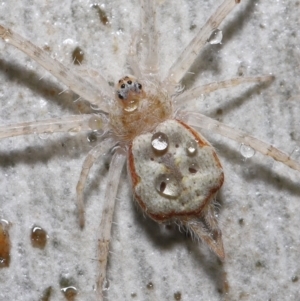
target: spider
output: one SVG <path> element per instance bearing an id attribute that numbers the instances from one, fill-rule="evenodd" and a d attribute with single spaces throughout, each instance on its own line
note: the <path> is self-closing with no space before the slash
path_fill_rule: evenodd
<path id="1" fill-rule="evenodd" d="M 139 77 L 137 77 L 137 80 L 133 78 L 129 79 L 130 80 L 133 82 L 137 81 L 136 82 L 136 85 L 140 84 L 139 79 Z M 165 86 L 169 87 L 167 88 L 171 87 L 172 89 L 176 87 L 176 85 L 171 83 L 167 83 L 169 84 Z M 76 129 L 78 125 L 76 122 L 75 125 L 71 128 L 73 132 L 77 130 Z M 174 98 L 175 100 L 177 99 L 177 103 L 180 98 L 183 98 L 184 94 L 182 94 L 177 97 L 178 98 Z M 118 169 L 111 168 L 115 165 L 110 166 L 110 170 L 117 171 Z M 134 64 L 135 63 L 131 62 L 133 69 L 139 66 L 134 66 Z M 145 86 L 143 80 L 141 80 L 142 86 Z M 6 134 L 8 132 L 6 126 L 5 130 Z M 148 27 L 147 29 L 147 32 L 151 31 Z M 169 94 L 172 94 L 172 91 L 168 91 Z M 49 128 L 46 128 L 46 132 L 49 131 Z M 87 218 L 91 218 L 88 215 L 87 213 Z M 102 82 L 101 87 L 103 87 L 104 83 L 103 84 Z M 105 225 L 109 225 L 109 223 L 105 223 Z M 206 37 L 205 41 L 209 38 L 207 37 Z M 136 72 L 134 73 L 138 73 L 137 69 Z M 156 53 L 156 50 L 153 52 Z M 93 90 L 96 91 L 97 91 L 97 89 Z M 45 131 L 45 129 L 41 130 L 44 131 Z M 118 153 L 118 150 L 115 151 Z M 109 204 L 112 204 L 110 201 Z M 82 205 L 79 206 L 82 208 Z M 148 47 L 145 47 L 142 49 L 146 48 Z M 81 92 L 82 94 L 82 91 L 78 91 Z M 147 43 L 147 42 L 148 41 L 144 42 Z M 153 65 L 151 64 L 150 64 L 151 66 Z M 153 70 L 150 71 L 153 72 Z M 131 100 L 131 98 L 128 99 Z M 183 117 L 182 114 L 181 117 Z M 81 222 L 82 224 L 84 223 L 82 222 Z M 222 253 L 221 256 L 222 258 Z M 97 80 L 96 78 L 95 80 Z M 103 92 L 102 90 L 101 92 Z M 102 116 L 101 114 L 100 116 Z M 180 116 L 179 114 L 178 116 Z M 89 118 L 88 120 L 90 120 Z M 70 129 L 69 127 L 68 129 Z M 151 12 L 151 9 L 150 10 Z M 154 35 L 155 37 L 155 34 Z M 128 79 L 127 80 L 128 82 Z M 147 81 L 146 82 L 147 84 Z M 109 90 L 109 87 L 108 88 Z M 119 88 L 118 89 L 119 91 Z M 81 211 L 82 213 L 82 210 Z M 82 214 L 81 215 L 82 217 Z M 81 219 L 82 221 L 82 218 Z"/>

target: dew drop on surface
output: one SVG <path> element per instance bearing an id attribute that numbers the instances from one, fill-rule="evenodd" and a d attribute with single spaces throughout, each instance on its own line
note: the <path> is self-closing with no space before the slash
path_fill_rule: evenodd
<path id="1" fill-rule="evenodd" d="M 152 146 L 155 151 L 161 152 L 166 151 L 169 145 L 168 136 L 165 134 L 161 132 L 156 132 L 158 133 L 153 134 L 151 141 Z"/>
<path id="2" fill-rule="evenodd" d="M 108 279 L 105 279 L 105 280 L 103 284 L 103 291 L 108 291 L 110 288 L 110 283 Z"/>
<path id="3" fill-rule="evenodd" d="M 44 249 L 47 242 L 47 237 L 48 239 L 47 233 L 45 230 L 38 226 L 33 226 L 31 230 L 31 243 L 34 248 Z"/>
<path id="4" fill-rule="evenodd" d="M 69 301 L 74 301 L 77 294 L 77 288 L 73 286 L 69 286 L 67 287 L 61 288 L 61 292 L 64 294 L 65 298 Z"/>
<path id="5" fill-rule="evenodd" d="M 174 295 L 174 300 L 179 301 L 181 300 L 181 292 L 175 292 Z"/>
<path id="6" fill-rule="evenodd" d="M 91 143 L 93 143 L 97 141 L 97 136 L 94 132 L 87 135 L 87 141 Z"/>
<path id="7" fill-rule="evenodd" d="M 65 277 L 67 276 L 62 276 L 59 282 L 61 290 L 65 297 L 68 301 L 74 301 L 76 296 L 78 292 L 77 288 L 74 286 L 74 282 L 73 278 Z"/>
<path id="8" fill-rule="evenodd" d="M 95 115 L 91 117 L 90 118 L 88 122 L 88 124 L 91 130 L 96 131 L 101 130 L 103 125 L 102 119 L 99 116 Z"/>
<path id="9" fill-rule="evenodd" d="M 72 61 L 74 65 L 81 65 L 83 61 L 84 57 L 84 53 L 82 49 L 81 48 L 77 46 L 73 51 L 72 54 Z"/>
<path id="10" fill-rule="evenodd" d="M 152 282 L 149 282 L 147 285 L 147 289 L 153 289 L 154 287 L 154 286 Z"/>
<path id="11" fill-rule="evenodd" d="M 180 184 L 173 175 L 167 174 L 162 174 L 158 176 L 155 181 L 155 187 L 158 192 L 163 196 L 171 198 L 175 198 L 179 196 L 181 191 Z"/>
<path id="12" fill-rule="evenodd" d="M 240 151 L 243 157 L 246 158 L 250 158 L 254 156 L 255 152 L 255 150 L 251 147 L 247 145 L 243 144 L 241 144 L 240 147 Z"/>
<path id="13" fill-rule="evenodd" d="M 209 43 L 213 45 L 214 44 L 221 44 L 223 36 L 222 31 L 218 29 L 214 29 L 216 30 L 213 30 L 208 40 L 208 44 Z"/>
<path id="14" fill-rule="evenodd" d="M 187 142 L 186 145 L 186 151 L 189 156 L 192 156 L 196 154 L 197 150 L 197 142 L 195 140 L 191 140 Z"/>
<path id="15" fill-rule="evenodd" d="M 8 267 L 10 263 L 10 251 L 11 245 L 8 231 L 9 225 L 9 223 L 8 222 L 4 220 L 0 220 L 0 268 Z"/>
<path id="16" fill-rule="evenodd" d="M 51 299 L 52 287 L 50 286 L 48 287 L 44 290 L 40 299 L 38 300 L 41 301 L 49 301 L 51 300 L 50 297 Z"/>

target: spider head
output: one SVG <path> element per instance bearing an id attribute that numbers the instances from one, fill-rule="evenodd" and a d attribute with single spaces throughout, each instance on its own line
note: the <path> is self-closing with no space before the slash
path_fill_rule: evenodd
<path id="1" fill-rule="evenodd" d="M 131 76 L 125 76 L 119 80 L 117 85 L 116 88 L 116 96 L 119 102 L 124 106 L 124 110 L 128 112 L 132 112 L 133 111 L 137 108 L 139 101 L 145 97 L 145 93 L 142 86 L 135 77 Z"/>

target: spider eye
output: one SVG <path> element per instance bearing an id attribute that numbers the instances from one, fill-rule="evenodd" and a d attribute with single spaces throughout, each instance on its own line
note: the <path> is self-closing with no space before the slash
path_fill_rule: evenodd
<path id="1" fill-rule="evenodd" d="M 139 82 L 138 87 L 140 89 L 142 89 L 142 86 Z"/>
<path id="2" fill-rule="evenodd" d="M 125 88 L 125 84 L 122 84 L 121 87 L 123 90 Z"/>
<path id="3" fill-rule="evenodd" d="M 119 99 L 122 99 L 123 101 L 124 97 L 119 93 L 118 94 Z"/>
<path id="4" fill-rule="evenodd" d="M 130 80 L 126 82 L 130 85 L 132 84 L 132 81 Z"/>

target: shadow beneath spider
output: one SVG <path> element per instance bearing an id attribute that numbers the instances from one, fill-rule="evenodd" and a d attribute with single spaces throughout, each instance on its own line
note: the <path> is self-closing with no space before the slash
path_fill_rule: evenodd
<path id="1" fill-rule="evenodd" d="M 55 79 L 50 79 L 46 70 L 43 74 L 47 74 L 47 78 L 45 79 L 40 77 L 39 72 L 31 71 L 20 65 L 15 63 L 12 63 L 2 59 L 0 59 L 0 71 L 9 81 L 16 82 L 21 86 L 28 88 L 35 94 L 53 102 L 57 104 L 64 109 L 68 109 L 70 111 L 74 113 L 91 113 L 93 112 L 88 103 L 82 101 L 78 102 L 74 102 L 80 97 L 74 93 L 69 90 L 72 93 L 61 93 L 65 90 L 64 85 L 61 86 L 57 81 L 55 84 Z"/>
<path id="2" fill-rule="evenodd" d="M 167 225 L 159 224 L 148 217 L 142 214 L 141 210 L 136 202 L 133 200 L 131 207 L 134 213 L 134 218 L 139 228 L 142 228 L 147 237 L 147 240 L 152 241 L 155 249 L 167 252 L 175 249 L 186 248 L 186 253 L 192 258 L 188 259 L 192 261 L 196 271 L 199 269 L 204 271 L 214 285 L 216 291 L 222 294 L 224 290 L 224 271 L 222 262 L 217 257 L 203 242 L 193 238 L 188 231 L 181 229 L 173 223 Z M 194 277 L 198 277 L 196 273 Z M 220 211 L 221 209 L 216 210 Z"/>

